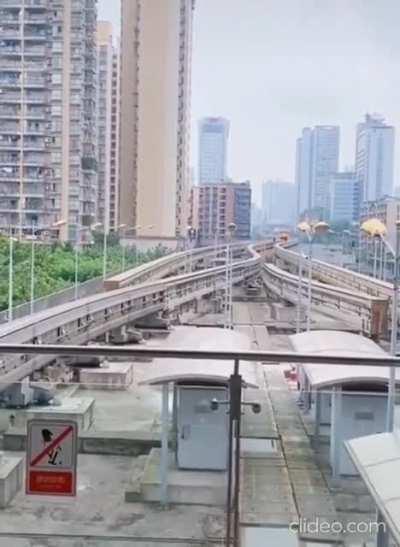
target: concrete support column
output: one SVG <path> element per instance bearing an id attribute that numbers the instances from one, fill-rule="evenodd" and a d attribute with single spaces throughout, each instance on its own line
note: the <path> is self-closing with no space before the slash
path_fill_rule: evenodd
<path id="1" fill-rule="evenodd" d="M 167 492 L 168 484 L 168 444 L 169 422 L 169 386 L 166 382 L 162 387 L 162 403 L 161 426 L 161 450 L 160 473 L 161 478 L 160 495 L 160 502 L 165 507 L 168 503 L 168 496 Z"/>
<path id="2" fill-rule="evenodd" d="M 376 546 L 379 547 L 389 547 L 389 532 L 388 530 L 382 514 L 379 510 L 377 513 L 377 522 L 379 526 L 378 529 Z"/>
<path id="3" fill-rule="evenodd" d="M 341 430 L 342 408 L 341 410 L 342 402 L 342 395 L 341 388 L 336 387 L 333 389 L 332 400 L 332 408 L 331 431 L 331 456 L 332 474 L 335 479 L 339 478 L 340 472 L 341 439 Z"/>
<path id="4" fill-rule="evenodd" d="M 318 390 L 316 390 L 315 397 L 315 420 L 314 441 L 314 446 L 315 448 L 319 446 L 319 435 L 320 431 L 321 415 L 321 392 Z"/>

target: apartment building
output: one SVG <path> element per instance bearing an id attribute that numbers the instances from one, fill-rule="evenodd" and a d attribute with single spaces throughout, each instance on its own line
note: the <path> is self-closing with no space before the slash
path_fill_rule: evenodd
<path id="1" fill-rule="evenodd" d="M 187 224 L 187 200 L 189 176 L 190 92 L 192 40 L 192 25 L 194 0 L 170 0 L 163 2 L 156 0 L 122 0 L 121 39 L 120 186 L 119 206 L 120 222 L 136 229 L 137 235 L 162 240 L 172 240 L 185 235 Z"/>
<path id="2" fill-rule="evenodd" d="M 99 21 L 97 24 L 97 148 L 98 170 L 97 201 L 97 209 L 96 213 L 97 221 L 102 224 L 103 228 L 108 234 L 110 227 L 110 206 L 111 176 L 111 125 L 112 107 L 113 63 L 114 52 L 113 47 L 113 31 L 112 24 L 107 21 Z"/>
<path id="3" fill-rule="evenodd" d="M 75 241 L 86 238 L 88 233 L 83 227 L 92 223 L 95 217 L 97 189 L 96 134 L 96 50 L 95 43 L 96 21 L 96 0 L 0 0 L 1 43 L 0 50 L 0 227 L 21 235 L 32 230 L 37 232 L 46 231 L 55 221 L 65 220 L 60 232 L 61 239 Z"/>
<path id="4" fill-rule="evenodd" d="M 218 242 L 225 242 L 229 236 L 228 226 L 232 223 L 236 225 L 235 239 L 249 239 L 251 230 L 251 187 L 249 182 L 241 183 L 219 183 L 198 185 L 192 188 L 191 209 L 191 226 L 196 230 L 200 244 L 214 244 Z"/>
<path id="5" fill-rule="evenodd" d="M 110 179 L 109 202 L 109 229 L 114 232 L 118 230 L 119 222 L 119 133 L 120 121 L 119 116 L 120 108 L 120 98 L 119 94 L 120 90 L 119 53 L 119 49 L 115 48 L 113 52 L 112 65 L 111 92 L 111 113 L 110 136 Z"/>

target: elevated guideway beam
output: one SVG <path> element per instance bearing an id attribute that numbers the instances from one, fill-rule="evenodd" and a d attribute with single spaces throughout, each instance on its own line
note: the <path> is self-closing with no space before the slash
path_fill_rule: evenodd
<path id="1" fill-rule="evenodd" d="M 325 284 L 317 281 L 312 281 L 312 306 L 319 309 L 322 313 L 346 321 L 351 321 L 355 328 L 365 335 L 377 340 L 387 335 L 388 299 L 346 289 L 338 286 Z M 299 283 L 298 276 L 290 273 L 272 264 L 264 264 L 262 276 L 264 284 L 270 292 L 282 299 L 296 306 L 298 301 L 298 287 Z M 306 301 L 307 295 L 308 281 L 304 279 L 302 287 L 302 301 Z"/>
<path id="2" fill-rule="evenodd" d="M 136 284 L 88 297 L 41 312 L 0 326 L 0 343 L 41 344 L 84 344 L 113 329 L 132 322 L 139 318 L 170 308 L 174 308 L 224 289 L 225 285 L 225 265 L 139 284 L 134 272 L 129 279 Z M 0 389 L 6 387 L 10 383 L 21 380 L 54 359 L 46 355 L 33 357 L 27 354 L 3 358 L 0 363 Z M 233 263 L 233 282 L 236 284 L 259 275 L 264 253 L 272 251 L 273 245 L 271 241 L 255 245 L 247 245 L 239 244 L 248 256 Z M 156 263 L 155 268 L 158 276 L 160 263 Z M 177 262 L 181 261 L 183 257 L 177 256 Z"/>

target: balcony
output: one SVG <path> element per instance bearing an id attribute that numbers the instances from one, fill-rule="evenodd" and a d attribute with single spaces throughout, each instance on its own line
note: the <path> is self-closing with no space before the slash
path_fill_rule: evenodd
<path id="1" fill-rule="evenodd" d="M 3 28 L 2 32 L 1 30 L 1 35 L 2 39 L 11 39 L 17 41 L 21 40 L 21 34 L 19 29 L 17 28 Z"/>
<path id="2" fill-rule="evenodd" d="M 19 46 L 9 46 L 4 45 L 0 46 L 0 55 L 5 56 L 21 56 L 21 47 Z"/>
<path id="3" fill-rule="evenodd" d="M 23 147 L 25 151 L 47 151 L 49 148 L 47 143 L 42 140 L 37 139 L 33 140 L 32 139 L 26 140 L 25 138 L 24 142 L 24 146 Z"/>
<path id="4" fill-rule="evenodd" d="M 20 139 L 17 139 L 17 140 L 5 138 L 0 135 L 0 150 L 19 150 L 21 145 L 20 143 Z"/>
<path id="5" fill-rule="evenodd" d="M 38 108 L 36 109 L 31 109 L 26 112 L 25 113 L 25 119 L 40 120 L 45 120 L 46 116 L 46 112 L 44 109 Z"/>
<path id="6" fill-rule="evenodd" d="M 46 78 L 37 76 L 35 77 L 29 77 L 25 79 L 24 85 L 25 87 L 36 88 L 34 87 L 42 88 L 47 86 L 48 84 Z"/>
<path id="7" fill-rule="evenodd" d="M 37 46 L 39 47 L 26 47 L 24 51 L 24 55 L 27 57 L 38 56 L 45 56 L 46 54 L 46 48 L 41 46 Z"/>
<path id="8" fill-rule="evenodd" d="M 47 101 L 45 95 L 40 93 L 33 95 L 34 94 L 25 93 L 24 98 L 24 103 L 27 104 L 47 104 Z"/>
<path id="9" fill-rule="evenodd" d="M 19 24 L 19 17 L 14 15 L 8 14 L 10 15 L 5 15 L 4 12 L 1 16 L 1 21 L 2 23 L 6 23 Z M 2 7 L 4 4 L 3 2 Z"/>
<path id="10" fill-rule="evenodd" d="M 25 36 L 24 34 L 25 41 L 46 41 L 49 37 L 49 33 L 45 30 L 40 30 L 32 28 L 25 30 Z M 28 48 L 31 46 L 27 45 L 26 47 Z"/>
<path id="11" fill-rule="evenodd" d="M 26 165 L 39 166 L 44 167 L 44 159 L 42 155 L 37 155 L 29 152 L 24 155 L 24 162 L 23 160 L 24 165 Z"/>
<path id="12" fill-rule="evenodd" d="M 17 108 L 12 108 L 0 107 L 0 119 L 10 119 L 19 118 L 20 114 L 20 110 Z"/>
<path id="13" fill-rule="evenodd" d="M 2 123 L 0 129 L 0 133 L 3 134 L 12 134 L 20 132 L 20 128 L 18 123 Z"/>
<path id="14" fill-rule="evenodd" d="M 45 14 L 39 13 L 29 12 L 25 14 L 25 16 L 24 21 L 26 25 L 46 25 L 49 23 L 49 19 Z"/>
<path id="15" fill-rule="evenodd" d="M 8 89 L 19 88 L 20 86 L 20 81 L 19 77 L 3 77 L 0 81 L 0 89 Z"/>
<path id="16" fill-rule="evenodd" d="M 26 9 L 47 9 L 47 0 L 25 0 L 24 4 Z"/>
<path id="17" fill-rule="evenodd" d="M 9 167 L 0 167 L 0 179 L 2 180 L 13 181 L 17 181 L 19 178 L 19 169 L 14 167 L 15 168 Z M 0 164 L 1 162 L 1 157 L 0 159 Z"/>

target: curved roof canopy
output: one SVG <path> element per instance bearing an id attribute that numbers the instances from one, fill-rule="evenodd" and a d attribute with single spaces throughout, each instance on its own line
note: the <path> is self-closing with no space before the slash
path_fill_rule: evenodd
<path id="1" fill-rule="evenodd" d="M 396 479 L 400 473 L 400 446 L 399 429 L 393 432 L 366 436 L 345 441 L 345 445 L 348 452 L 382 515 L 396 543 L 400 545 L 400 483 Z"/>
<path id="2" fill-rule="evenodd" d="M 149 366 L 145 377 L 141 383 L 154 385 L 172 382 L 214 383 L 226 383 L 233 372 L 234 365 L 233 361 L 214 360 L 210 354 L 210 359 L 155 359 Z M 162 348 L 193 349 L 205 351 L 221 350 L 234 351 L 248 351 L 252 345 L 250 339 L 242 333 L 226 329 L 216 328 L 175 327 L 163 344 Z M 259 365 L 242 361 L 240 365 L 240 373 L 246 386 L 251 387 L 260 387 L 257 378 L 257 369 Z"/>
<path id="3" fill-rule="evenodd" d="M 363 357 L 361 356 L 383 358 L 389 355 L 373 341 L 362 336 L 346 332 L 336 331 L 311 331 L 294 335 L 290 337 L 295 352 L 325 355 L 329 355 Z M 377 366 L 322 365 L 306 364 L 301 366 L 307 376 L 312 388 L 318 389 L 346 384 L 371 383 L 387 384 L 389 376 L 389 367 Z M 399 375 L 398 368 L 395 375 Z"/>

